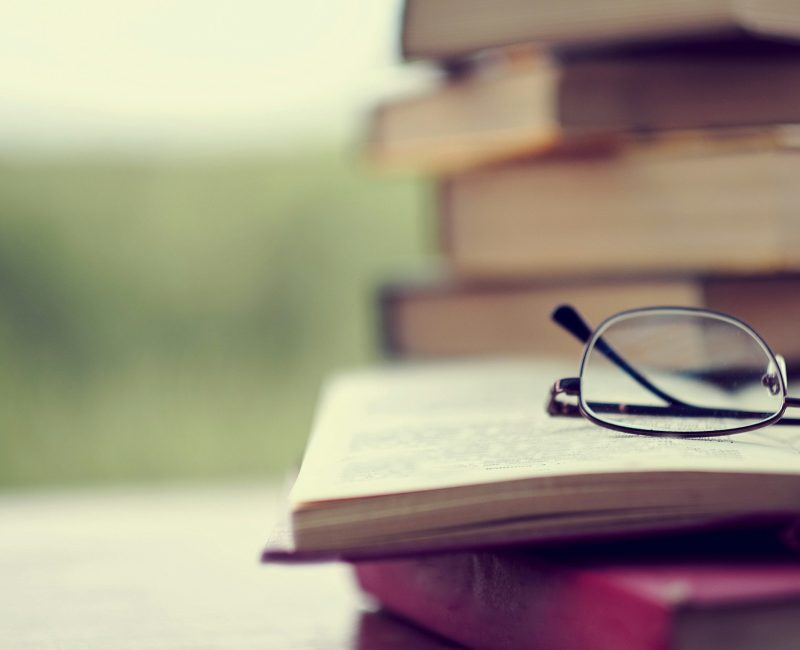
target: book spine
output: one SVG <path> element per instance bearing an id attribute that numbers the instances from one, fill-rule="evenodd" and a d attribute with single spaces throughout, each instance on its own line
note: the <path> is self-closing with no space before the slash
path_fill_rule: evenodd
<path id="1" fill-rule="evenodd" d="M 567 568 L 541 567 L 519 554 L 465 553 L 354 564 L 356 577 L 362 589 L 375 598 L 387 609 L 415 623 L 476 650 L 504 649 L 531 650 L 670 650 L 670 611 L 663 605 L 598 576 Z"/>

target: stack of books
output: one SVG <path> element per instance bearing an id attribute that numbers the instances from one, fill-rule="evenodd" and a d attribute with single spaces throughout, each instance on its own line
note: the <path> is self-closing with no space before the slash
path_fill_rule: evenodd
<path id="1" fill-rule="evenodd" d="M 800 34 L 800 10 L 765 2 L 637 2 L 569 0 L 552 5 L 534 0 L 496 2 L 441 0 L 407 0 L 402 30 L 403 56 L 435 62 L 443 69 L 440 83 L 413 96 L 388 99 L 374 111 L 367 136 L 367 156 L 378 167 L 433 175 L 437 194 L 437 222 L 443 271 L 387 283 L 381 290 L 380 311 L 385 350 L 398 357 L 427 358 L 498 354 L 575 353 L 548 322 L 548 312 L 556 302 L 573 302 L 593 321 L 634 306 L 676 304 L 726 311 L 753 325 L 784 356 L 800 359 L 800 341 L 789 323 L 800 317 L 800 304 L 784 299 L 800 291 L 800 187 L 796 181 L 800 166 L 800 70 L 800 49 L 787 36 Z"/>
<path id="2" fill-rule="evenodd" d="M 577 419 L 549 417 L 542 405 L 548 386 L 564 369 L 563 363 L 534 360 L 455 361 L 392 366 L 346 374 L 333 379 L 324 391 L 302 467 L 290 495 L 288 523 L 277 528 L 264 553 L 264 560 L 287 562 L 342 560 L 352 562 L 360 586 L 385 608 L 429 630 L 475 649 L 586 650 L 793 650 L 800 647 L 800 559 L 796 552 L 800 517 L 800 444 L 796 427 L 777 427 L 715 439 L 678 439 L 621 434 Z"/>
<path id="3" fill-rule="evenodd" d="M 772 1 L 599 0 L 406 0 L 402 39 L 406 58 L 438 61 L 444 73 L 440 85 L 420 96 L 389 101 L 374 112 L 369 157 L 383 167 L 423 170 L 436 176 L 444 274 L 385 286 L 380 304 L 387 350 L 405 360 L 426 360 L 341 375 L 323 393 L 306 456 L 290 497 L 288 522 L 276 531 L 263 556 L 268 561 L 349 560 L 361 587 L 386 609 L 459 644 L 475 649 L 606 650 L 794 649 L 800 647 L 800 440 L 796 427 L 774 427 L 710 440 L 625 435 L 581 420 L 551 417 L 542 406 L 550 385 L 576 365 L 580 350 L 548 321 L 558 303 L 571 302 L 594 321 L 626 308 L 665 304 L 708 307 L 736 315 L 757 328 L 780 354 L 799 360 L 800 218 L 800 142 L 791 125 L 800 121 L 800 49 L 790 38 L 800 34 L 800 8 Z"/>

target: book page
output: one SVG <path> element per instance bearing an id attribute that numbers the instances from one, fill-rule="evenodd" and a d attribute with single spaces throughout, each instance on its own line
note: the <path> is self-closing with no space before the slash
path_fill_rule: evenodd
<path id="1" fill-rule="evenodd" d="M 581 418 L 551 417 L 544 411 L 550 385 L 558 378 L 578 374 L 562 362 L 482 361 L 415 366 L 411 365 L 346 375 L 333 381 L 326 390 L 298 480 L 291 495 L 294 505 L 320 500 L 422 490 L 527 477 L 665 470 L 685 470 L 731 472 L 800 473 L 800 427 L 770 427 L 752 432 L 712 438 L 692 439 L 641 436 L 610 431 Z"/>

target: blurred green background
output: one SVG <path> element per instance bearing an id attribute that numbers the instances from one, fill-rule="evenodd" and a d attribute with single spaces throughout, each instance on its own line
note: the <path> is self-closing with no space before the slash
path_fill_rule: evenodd
<path id="1" fill-rule="evenodd" d="M 288 4 L 253 0 L 123 0 L 112 4 L 99 0 L 39 3 L 6 0 L 0 11 L 0 361 L 0 488 L 128 482 L 280 477 L 301 458 L 320 384 L 331 371 L 372 362 L 377 356 L 374 291 L 381 279 L 416 267 L 429 244 L 428 191 L 423 181 L 378 176 L 361 161 L 359 144 L 365 136 L 368 110 L 380 99 L 415 87 L 436 70 L 399 63 L 396 46 L 400 1 L 300 0 Z"/>
<path id="2" fill-rule="evenodd" d="M 322 147 L 284 153 L 250 150 L 246 153 L 182 156 L 7 157 L 0 166 L 0 486 L 272 474 L 300 458 L 321 377 L 333 369 L 368 362 L 376 353 L 372 291 L 378 279 L 421 258 L 427 245 L 426 187 L 412 179 L 379 179 L 360 167 L 353 155 Z"/>

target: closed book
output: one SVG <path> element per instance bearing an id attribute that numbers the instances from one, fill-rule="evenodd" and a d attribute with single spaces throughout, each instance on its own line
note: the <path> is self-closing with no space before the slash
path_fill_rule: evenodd
<path id="1" fill-rule="evenodd" d="M 676 558 L 667 554 L 639 558 L 634 546 L 631 557 L 592 558 L 592 550 L 584 551 L 589 557 L 551 557 L 523 552 L 489 552 L 452 554 L 356 564 L 353 569 L 362 588 L 386 608 L 418 624 L 477 650 L 666 650 L 793 650 L 800 646 L 800 563 L 795 559 L 759 557 L 725 558 L 725 549 L 711 556 Z"/>
<path id="2" fill-rule="evenodd" d="M 791 128 L 768 136 L 734 136 L 710 140 L 679 137 L 631 141 L 615 155 L 558 156 L 478 169 L 451 176 L 440 183 L 441 246 L 453 270 L 464 277 L 491 278 L 611 272 L 627 273 L 688 271 L 693 272 L 762 273 L 800 269 L 800 185 L 795 181 L 800 173 L 800 150 Z"/>
<path id="3" fill-rule="evenodd" d="M 517 280 L 501 282 L 469 282 L 447 277 L 388 282 L 379 291 L 380 330 L 385 354 L 394 358 L 421 359 L 493 355 L 561 355 L 572 360 L 575 353 L 574 344 L 548 319 L 553 308 L 562 302 L 578 304 L 591 321 L 598 322 L 610 313 L 645 306 L 665 305 L 709 308 L 736 316 L 756 329 L 776 351 L 790 361 L 800 361 L 800 342 L 795 325 L 800 321 L 800 304 L 786 297 L 800 295 L 800 275 L 787 274 L 744 277 L 696 276 L 562 278 Z"/>
<path id="4" fill-rule="evenodd" d="M 564 59 L 513 52 L 493 58 L 429 91 L 383 103 L 373 113 L 369 124 L 366 152 L 372 162 L 383 168 L 441 173 L 560 148 L 599 147 L 619 134 L 780 124 L 800 121 L 800 48 L 739 48 L 735 49 L 703 48 L 666 49 L 639 56 L 627 55 Z"/>
<path id="5" fill-rule="evenodd" d="M 404 56 L 409 59 L 420 58 L 450 60 L 468 56 L 484 49 L 520 43 L 533 42 L 550 47 L 590 47 L 672 40 L 722 39 L 738 36 L 796 38 L 800 33 L 800 6 L 780 0 L 631 0 L 563 0 L 556 2 L 541 0 L 405 0 L 401 47 Z"/>

